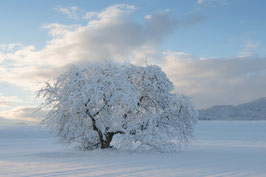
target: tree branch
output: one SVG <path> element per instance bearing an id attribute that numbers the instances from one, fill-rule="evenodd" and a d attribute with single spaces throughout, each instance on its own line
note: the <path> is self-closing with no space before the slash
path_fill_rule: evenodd
<path id="1" fill-rule="evenodd" d="M 114 132 L 114 134 L 125 134 L 125 132 L 121 131 L 118 131 Z"/>

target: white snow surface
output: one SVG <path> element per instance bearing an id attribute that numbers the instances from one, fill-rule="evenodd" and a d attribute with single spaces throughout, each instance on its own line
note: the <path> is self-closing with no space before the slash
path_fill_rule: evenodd
<path id="1" fill-rule="evenodd" d="M 56 143 L 55 139 L 48 133 L 46 129 L 35 126 L 0 126 L 0 177 L 25 176 L 26 177 L 35 176 L 98 176 L 184 176 L 195 177 L 204 176 L 215 177 L 228 176 L 232 177 L 243 176 L 266 176 L 266 121 L 199 121 L 195 131 L 195 141 L 186 149 L 181 152 L 171 153 L 118 151 L 114 149 L 108 150 L 97 150 L 86 152 L 78 151 L 69 147 L 62 147 L 62 145 Z"/>

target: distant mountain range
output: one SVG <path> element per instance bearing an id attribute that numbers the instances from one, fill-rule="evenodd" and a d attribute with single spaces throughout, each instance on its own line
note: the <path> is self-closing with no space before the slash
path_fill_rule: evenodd
<path id="1" fill-rule="evenodd" d="M 251 102 L 235 106 L 231 105 L 227 105 L 215 106 L 205 109 L 199 110 L 199 120 L 266 120 L 266 97 L 263 97 Z"/>

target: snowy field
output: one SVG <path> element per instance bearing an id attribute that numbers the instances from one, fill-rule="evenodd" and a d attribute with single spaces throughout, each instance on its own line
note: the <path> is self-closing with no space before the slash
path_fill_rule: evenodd
<path id="1" fill-rule="evenodd" d="M 197 140 L 184 151 L 176 153 L 164 153 L 148 152 L 144 153 L 128 152 L 118 152 L 114 150 L 100 150 L 88 152 L 78 152 L 68 147 L 63 147 L 59 144 L 54 143 L 54 139 L 50 137 L 46 130 L 40 127 L 18 126 L 4 126 L 0 127 L 0 176 L 26 176 L 86 176 L 183 176 L 187 177 L 196 176 L 206 176 L 215 177 L 228 176 L 232 177 L 241 176 L 266 176 L 266 121 L 201 121 L 197 124 L 195 135 Z"/>

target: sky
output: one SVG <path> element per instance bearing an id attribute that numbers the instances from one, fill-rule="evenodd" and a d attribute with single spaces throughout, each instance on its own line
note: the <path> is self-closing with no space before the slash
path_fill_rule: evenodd
<path id="1" fill-rule="evenodd" d="M 14 0 L 0 2 L 0 104 L 0 124 L 12 121 L 21 122 L 31 121 L 36 122 L 42 119 L 46 112 L 45 110 L 35 112 L 42 100 L 35 100 L 36 91 L 41 88 L 46 81 L 51 81 L 65 71 L 69 65 L 84 66 L 92 63 L 104 61 L 112 61 L 124 64 L 133 64 L 144 66 L 146 57 L 148 64 L 158 64 L 176 86 L 174 92 L 187 95 L 191 98 L 197 109 L 205 108 L 215 105 L 235 105 L 251 101 L 266 96 L 266 37 L 265 33 L 266 25 L 266 1 L 258 0 L 182 0 L 178 1 L 166 0 L 103 0 L 94 1 L 74 0 L 30 0 L 24 1 Z"/>

